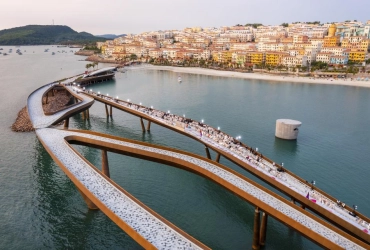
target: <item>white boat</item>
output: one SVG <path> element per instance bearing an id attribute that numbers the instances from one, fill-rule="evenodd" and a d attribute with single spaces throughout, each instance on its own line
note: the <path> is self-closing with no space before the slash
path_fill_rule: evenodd
<path id="1" fill-rule="evenodd" d="M 181 76 L 178 76 L 178 82 L 182 82 Z"/>

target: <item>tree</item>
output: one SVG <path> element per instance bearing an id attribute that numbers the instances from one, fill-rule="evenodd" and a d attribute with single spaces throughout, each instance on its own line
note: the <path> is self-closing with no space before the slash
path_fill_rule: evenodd
<path id="1" fill-rule="evenodd" d="M 130 57 L 131 62 L 132 61 L 137 60 L 137 58 L 138 58 L 136 54 L 131 54 Z"/>
<path id="2" fill-rule="evenodd" d="M 290 26 L 289 25 L 288 23 L 282 23 L 281 26 L 286 27 Z"/>

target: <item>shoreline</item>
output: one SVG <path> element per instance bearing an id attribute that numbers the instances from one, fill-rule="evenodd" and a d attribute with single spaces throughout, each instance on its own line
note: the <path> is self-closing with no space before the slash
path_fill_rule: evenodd
<path id="1" fill-rule="evenodd" d="M 298 83 L 321 84 L 342 86 L 363 87 L 370 88 L 370 81 L 359 81 L 355 80 L 351 81 L 350 79 L 345 80 L 341 79 L 325 79 L 304 77 L 292 76 L 282 76 L 272 75 L 257 73 L 245 73 L 229 71 L 221 71 L 210 69 L 191 67 L 182 67 L 164 66 L 160 66 L 147 64 L 143 64 L 140 66 L 130 67 L 124 68 L 133 70 L 136 69 L 165 70 L 180 73 L 187 73 L 207 75 L 212 76 L 231 77 L 243 79 L 265 80 L 269 81 L 290 82 Z"/>

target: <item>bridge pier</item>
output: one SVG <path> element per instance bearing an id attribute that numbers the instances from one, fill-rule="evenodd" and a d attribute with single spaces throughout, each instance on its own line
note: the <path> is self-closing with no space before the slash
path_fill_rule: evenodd
<path id="1" fill-rule="evenodd" d="M 254 225 L 253 238 L 252 249 L 255 250 L 259 250 L 260 248 L 260 212 L 258 207 L 255 208 L 254 221 Z"/>
<path id="2" fill-rule="evenodd" d="M 108 161 L 107 151 L 106 150 L 102 150 L 102 173 L 105 175 L 109 178 L 110 178 L 109 166 Z"/>
<path id="3" fill-rule="evenodd" d="M 69 117 L 65 119 L 64 124 L 64 128 L 67 129 L 69 128 Z"/>
<path id="4" fill-rule="evenodd" d="M 205 145 L 206 154 L 208 159 L 212 160 L 211 157 L 211 155 L 208 147 L 206 146 Z"/>
<path id="5" fill-rule="evenodd" d="M 109 113 L 108 109 L 107 104 L 105 104 L 106 116 L 109 117 Z"/>
<path id="6" fill-rule="evenodd" d="M 220 153 L 217 153 L 216 160 L 217 163 L 219 163 L 221 155 Z"/>
<path id="7" fill-rule="evenodd" d="M 144 118 L 140 117 L 140 121 L 142 129 L 142 132 L 145 133 L 145 128 L 144 124 L 143 119 Z"/>
<path id="8" fill-rule="evenodd" d="M 150 132 L 151 122 L 149 119 L 147 126 L 147 131 Z"/>
<path id="9" fill-rule="evenodd" d="M 88 110 L 87 108 L 86 113 L 87 118 L 85 118 L 89 120 L 89 108 Z"/>
<path id="10" fill-rule="evenodd" d="M 89 209 L 94 210 L 98 210 L 99 208 L 84 194 L 77 186 L 77 189 L 80 193 L 82 197 L 86 203 Z"/>
<path id="11" fill-rule="evenodd" d="M 113 112 L 112 114 L 113 108 L 112 104 L 110 107 L 110 114 L 111 118 L 112 116 Z"/>
<path id="12" fill-rule="evenodd" d="M 262 219 L 260 231 L 260 235 L 259 242 L 261 246 L 264 246 L 265 244 L 266 236 L 267 224 L 268 216 L 264 211 L 262 214 Z"/>

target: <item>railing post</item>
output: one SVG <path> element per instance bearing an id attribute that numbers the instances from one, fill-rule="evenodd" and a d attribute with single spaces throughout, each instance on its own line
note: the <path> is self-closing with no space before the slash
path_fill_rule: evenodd
<path id="1" fill-rule="evenodd" d="M 151 121 L 149 119 L 147 126 L 147 130 L 149 133 L 151 125 Z"/>
<path id="2" fill-rule="evenodd" d="M 260 243 L 259 245 L 260 239 L 260 212 L 258 207 L 255 208 L 254 219 L 254 225 L 253 238 L 252 249 L 255 250 L 259 250 L 260 248 Z"/>
<path id="3" fill-rule="evenodd" d="M 268 216 L 264 211 L 262 214 L 262 219 L 260 231 L 260 245 L 263 246 L 265 245 L 266 236 L 267 224 Z"/>
<path id="4" fill-rule="evenodd" d="M 68 129 L 69 125 L 69 117 L 65 119 L 64 126 L 65 129 Z"/>
<path id="5" fill-rule="evenodd" d="M 216 160 L 217 163 L 219 163 L 221 155 L 220 153 L 217 153 Z"/>
<path id="6" fill-rule="evenodd" d="M 102 173 L 105 175 L 109 178 L 110 178 L 109 166 L 108 161 L 107 151 L 106 150 L 102 150 Z"/>
<path id="7" fill-rule="evenodd" d="M 211 160 L 211 157 L 209 149 L 206 145 L 205 147 L 207 158 Z"/>
<path id="8" fill-rule="evenodd" d="M 142 132 L 145 133 L 145 128 L 144 123 L 142 117 L 140 117 L 140 121 L 142 129 Z"/>

